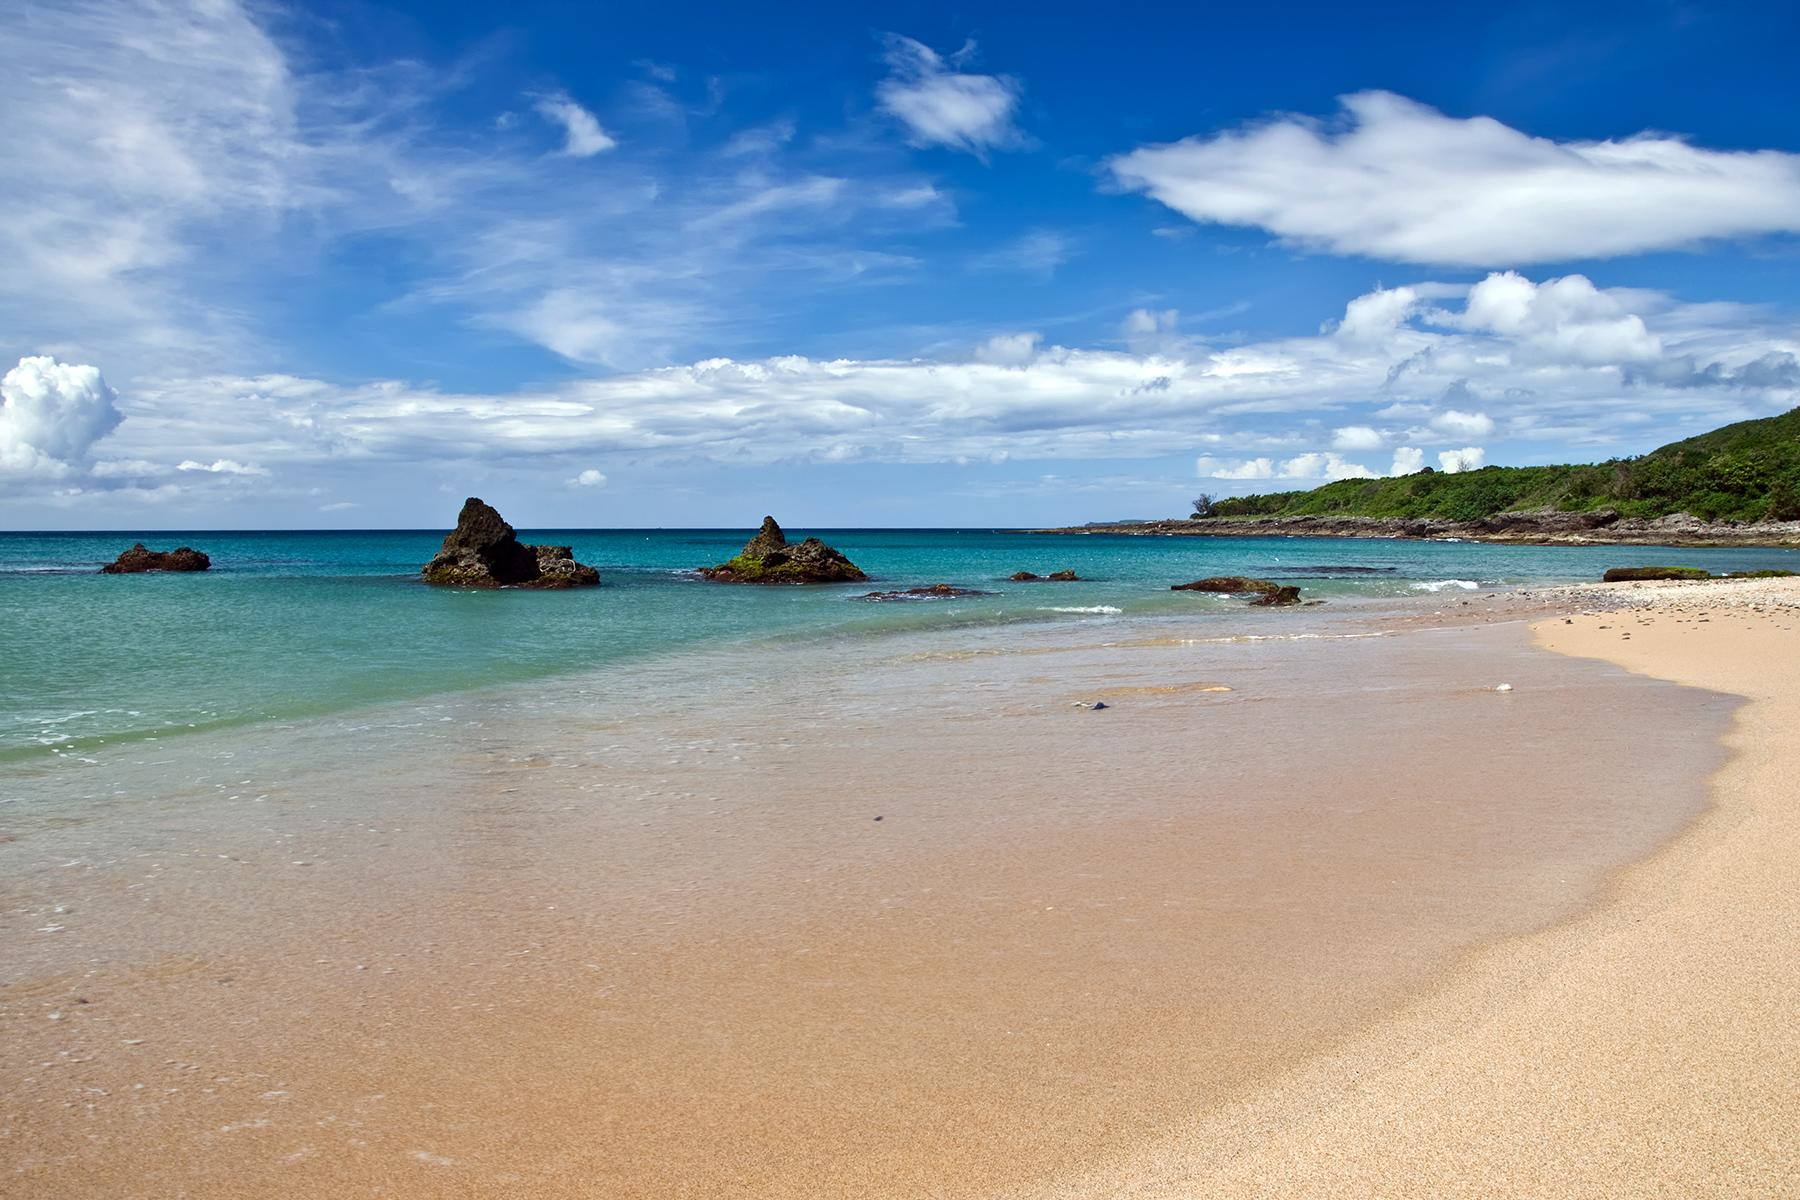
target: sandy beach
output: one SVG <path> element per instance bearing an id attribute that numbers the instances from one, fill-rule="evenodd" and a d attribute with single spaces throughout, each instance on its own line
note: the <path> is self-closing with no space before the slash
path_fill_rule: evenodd
<path id="1" fill-rule="evenodd" d="M 1491 947 L 1470 961 L 1453 984 L 1277 1084 L 1208 1117 L 1155 1151 L 1023 1196 L 1670 1196 L 1775 1197 L 1800 1195 L 1800 808 L 1796 805 L 1800 682 L 1788 668 L 1800 653 L 1800 589 L 1792 579 L 1757 582 L 1629 585 L 1565 591 L 1571 599 L 1604 602 L 1596 611 L 1534 625 L 1536 643 L 1558 653 L 1613 662 L 1640 674 L 1746 697 L 1727 740 L 1733 758 L 1711 781 L 1712 806 L 1689 830 L 1652 857 L 1619 873 L 1597 909 L 1544 932 Z"/>
<path id="2" fill-rule="evenodd" d="M 457 708 L 442 727 L 476 730 L 375 781 L 350 752 L 367 733 L 327 726 L 221 752 L 224 785 L 198 784 L 166 808 L 35 828 L 13 844 L 0 1048 L 9 1080 L 0 1136 L 12 1188 L 33 1196 L 799 1196 L 1786 1195 L 1794 1188 L 1797 819 L 1780 791 L 1798 698 L 1768 664 L 1791 659 L 1800 614 L 1788 583 L 1543 592 L 1300 625 L 1276 638 L 991 633 L 829 677 L 777 678 L 705 715 L 678 702 L 544 734 L 543 714 Z M 134 850 L 97 855 L 108 822 L 128 822 Z"/>

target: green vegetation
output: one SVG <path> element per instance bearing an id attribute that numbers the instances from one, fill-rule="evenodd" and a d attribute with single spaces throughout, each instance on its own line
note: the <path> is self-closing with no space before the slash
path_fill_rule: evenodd
<path id="1" fill-rule="evenodd" d="M 1343 480 L 1311 490 L 1227 498 L 1204 497 L 1208 509 L 1196 514 L 1223 517 L 1260 517 L 1310 515 L 1427 518 L 1473 521 L 1508 511 L 1548 508 L 1563 511 L 1617 510 L 1624 517 L 1652 519 L 1681 511 L 1708 521 L 1800 520 L 1800 408 L 1776 417 L 1741 422 L 1662 447 L 1644 456 L 1588 465 L 1493 467 L 1452 474 L 1427 469 L 1409 476 L 1371 480 Z"/>
<path id="2" fill-rule="evenodd" d="M 780 560 L 770 566 L 763 555 L 739 554 L 714 569 L 743 582 L 808 581 L 813 570 L 806 564 L 791 560 Z"/>

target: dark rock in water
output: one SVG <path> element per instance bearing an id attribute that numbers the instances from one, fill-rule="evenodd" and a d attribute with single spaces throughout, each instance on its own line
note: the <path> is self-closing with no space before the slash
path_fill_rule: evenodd
<path id="1" fill-rule="evenodd" d="M 1091 711 L 1100 711 L 1109 709 L 1111 706 L 1102 701 L 1095 701 L 1091 707 Z"/>
<path id="2" fill-rule="evenodd" d="M 1760 569 L 1747 571 L 1735 571 L 1727 573 L 1725 578 L 1737 579 L 1744 578 L 1752 579 L 1769 578 L 1784 578 L 1797 576 L 1795 571 L 1782 569 Z"/>
<path id="3" fill-rule="evenodd" d="M 841 553 L 813 536 L 796 545 L 789 544 L 783 532 L 772 516 L 765 516 L 761 528 L 737 556 L 720 565 L 699 569 L 702 576 L 713 581 L 773 584 L 803 584 L 852 582 L 867 579 L 865 573 Z"/>
<path id="4" fill-rule="evenodd" d="M 1172 585 L 1170 590 L 1210 592 L 1226 594 L 1240 594 L 1268 591 L 1279 586 L 1270 581 L 1251 577 L 1237 576 L 1223 576 L 1207 578 L 1180 585 Z"/>
<path id="5" fill-rule="evenodd" d="M 208 570 L 210 566 L 210 557 L 204 553 L 185 546 L 169 551 L 150 551 L 140 542 L 120 554 L 114 562 L 103 567 L 100 573 L 191 572 Z"/>
<path id="6" fill-rule="evenodd" d="M 466 499 L 455 528 L 446 538 L 438 554 L 421 569 L 427 584 L 470 587 L 517 587 L 555 589 L 599 584 L 598 569 L 575 562 L 569 546 L 534 545 L 519 543 L 514 530 L 495 509 L 476 497 Z"/>
<path id="7" fill-rule="evenodd" d="M 1256 596 L 1250 603 L 1260 606 L 1286 606 L 1300 603 L 1300 588 L 1296 586 L 1280 585 L 1268 580 L 1241 576 L 1222 576 L 1203 579 L 1180 585 L 1172 585 L 1171 590 L 1180 590 Z"/>
<path id="8" fill-rule="evenodd" d="M 992 595 L 988 592 L 959 587 L 945 583 L 891 591 L 874 591 L 857 598 L 872 602 L 937 599 Z"/>
<path id="9" fill-rule="evenodd" d="M 1080 581 L 1080 577 L 1072 570 L 1066 569 L 1054 572 L 1046 576 L 1041 576 L 1028 571 L 1019 571 L 1010 576 L 1009 580 L 1013 582 L 1042 582 L 1046 581 L 1061 582 L 1067 582 Z"/>
<path id="10" fill-rule="evenodd" d="M 1604 582 L 1656 580 L 1701 580 L 1713 578 L 1708 571 L 1696 568 L 1665 566 L 1645 566 L 1607 569 L 1602 577 Z"/>

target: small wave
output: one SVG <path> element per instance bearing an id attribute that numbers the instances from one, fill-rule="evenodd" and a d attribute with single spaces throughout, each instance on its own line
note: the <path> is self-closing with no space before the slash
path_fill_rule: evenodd
<path id="1" fill-rule="evenodd" d="M 1445 579 L 1433 581 L 1421 581 L 1411 584 L 1411 589 L 1435 593 L 1449 589 L 1476 590 L 1480 587 L 1479 582 L 1459 579 Z"/>
<path id="2" fill-rule="evenodd" d="M 1079 614 L 1095 614 L 1114 615 L 1121 614 L 1123 610 L 1117 607 L 1104 605 L 1094 606 L 1060 606 L 1040 607 L 1038 611 Z"/>

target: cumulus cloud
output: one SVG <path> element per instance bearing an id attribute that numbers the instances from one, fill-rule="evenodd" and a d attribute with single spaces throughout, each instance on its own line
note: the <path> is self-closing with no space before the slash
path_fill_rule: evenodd
<path id="1" fill-rule="evenodd" d="M 607 476 L 596 469 L 589 468 L 582 471 L 576 476 L 569 480 L 570 485 L 585 488 L 604 487 L 607 482 Z"/>
<path id="2" fill-rule="evenodd" d="M 1596 289 L 1621 311 L 1641 318 L 1662 359 L 1601 364 L 1587 347 L 1569 349 L 1546 325 L 1468 316 L 1470 287 L 1420 283 L 1414 289 L 1432 302 L 1411 306 L 1384 338 L 1344 338 L 1336 325 L 1315 334 L 1212 346 L 1196 343 L 1121 349 L 1058 345 L 1027 331 L 999 334 L 952 358 L 715 358 L 671 366 L 622 371 L 499 393 L 459 393 L 393 379 L 346 386 L 293 376 L 196 376 L 134 382 L 130 417 L 106 443 L 121 478 L 156 478 L 132 463 L 260 464 L 284 480 L 304 480 L 307 465 L 465 463 L 472 443 L 503 463 L 631 460 L 642 465 L 968 462 L 1163 458 L 1192 453 L 1203 476 L 1239 481 L 1370 477 L 1389 464 L 1339 441 L 1365 445 L 1385 420 L 1408 421 L 1390 470 L 1409 474 L 1443 451 L 1449 471 L 1485 462 L 1483 420 L 1516 439 L 1594 446 L 1598 458 L 1800 403 L 1788 384 L 1787 357 L 1800 352 L 1800 320 L 1771 310 L 1683 304 L 1664 294 Z M 220 476 L 163 470 L 193 484 Z M 1138 327 L 1165 323 L 1151 311 Z M 1668 374 L 1635 373 L 1660 364 Z"/>
<path id="3" fill-rule="evenodd" d="M 1364 465 L 1346 460 L 1341 455 L 1334 452 L 1312 452 L 1288 459 L 1280 465 L 1279 473 L 1283 478 L 1337 480 L 1355 478 L 1368 479 L 1377 477 L 1375 473 Z"/>
<path id="4" fill-rule="evenodd" d="M 60 476 L 86 464 L 93 444 L 114 430 L 123 418 L 116 405 L 117 396 L 94 366 L 61 363 L 49 356 L 27 356 L 0 378 L 0 472 Z"/>
<path id="5" fill-rule="evenodd" d="M 1042 336 L 1038 332 L 1028 331 L 994 335 L 977 347 L 976 358 L 980 361 L 1005 365 L 1020 365 L 1029 362 L 1035 355 Z"/>
<path id="6" fill-rule="evenodd" d="M 1210 455 L 1202 455 L 1196 461 L 1196 473 L 1203 478 L 1227 480 L 1271 479 L 1276 473 L 1275 460 L 1270 457 L 1261 457 L 1234 462 L 1223 462 Z"/>
<path id="7" fill-rule="evenodd" d="M 1524 349 L 1551 361 L 1607 364 L 1641 362 L 1656 359 L 1662 352 L 1660 340 L 1648 330 L 1642 317 L 1627 310 L 1621 300 L 1596 288 L 1584 275 L 1572 275 L 1536 283 L 1511 270 L 1490 275 L 1470 289 L 1461 314 L 1441 314 L 1442 322 L 1459 328 L 1504 335 Z"/>
<path id="8" fill-rule="evenodd" d="M 1431 417 L 1429 424 L 1433 430 L 1452 437 L 1465 438 L 1485 437 L 1492 433 L 1494 428 L 1494 421 L 1484 413 L 1470 413 L 1452 409 L 1438 413 Z"/>
<path id="9" fill-rule="evenodd" d="M 1800 232 L 1800 155 L 1778 151 L 1719 151 L 1700 148 L 1672 136 L 1645 133 L 1619 140 L 1559 142 L 1522 133 L 1488 117 L 1456 118 L 1390 92 L 1371 91 L 1345 96 L 1335 121 L 1289 116 L 1176 143 L 1143 147 L 1110 160 L 1114 178 L 1198 222 L 1259 228 L 1308 248 L 1400 261 L 1477 267 L 1606 257 L 1685 247 L 1711 239 Z"/>
<path id="10" fill-rule="evenodd" d="M 1456 473 L 1475 470 L 1481 467 L 1485 460 L 1485 450 L 1480 447 L 1465 447 L 1460 449 L 1439 452 L 1438 457 L 1442 470 L 1447 473 Z"/>
<path id="11" fill-rule="evenodd" d="M 960 67 L 974 53 L 972 41 L 948 60 L 917 40 L 892 34 L 886 39 L 886 59 L 891 73 L 875 89 L 879 108 L 902 121 L 914 146 L 942 145 L 976 154 L 1019 144 L 1023 139 L 1014 122 L 1020 91 L 1019 83 L 1008 77 L 961 72 Z"/>
<path id="12" fill-rule="evenodd" d="M 1336 428 L 1333 434 L 1333 449 L 1340 451 L 1367 451 L 1381 448 L 1385 442 L 1384 435 L 1369 425 L 1355 425 Z"/>
<path id="13" fill-rule="evenodd" d="M 1390 476 L 1400 476 L 1414 474 L 1424 467 L 1424 450 L 1414 447 L 1402 446 L 1395 449 L 1389 472 Z"/>
<path id="14" fill-rule="evenodd" d="M 561 153 L 569 157 L 587 158 L 614 148 L 618 143 L 603 130 L 594 114 L 562 92 L 539 97 L 534 104 L 536 111 L 547 120 L 561 128 L 565 141 Z"/>

